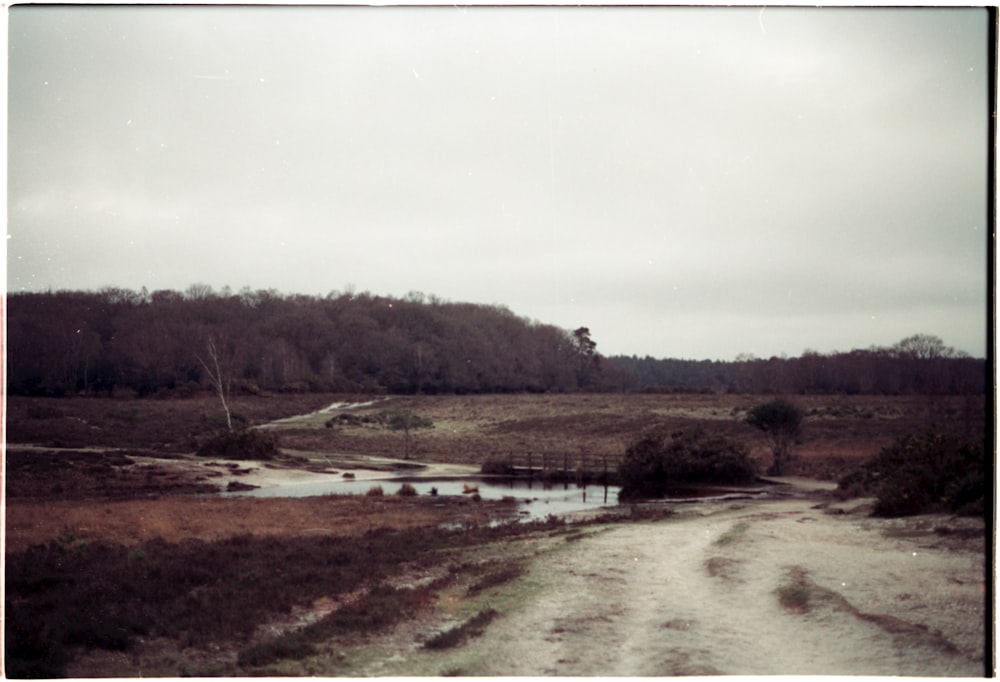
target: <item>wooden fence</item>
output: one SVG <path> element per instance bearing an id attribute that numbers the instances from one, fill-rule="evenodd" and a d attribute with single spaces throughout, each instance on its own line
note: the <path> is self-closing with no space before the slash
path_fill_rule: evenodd
<path id="1" fill-rule="evenodd" d="M 491 453 L 487 458 L 482 472 L 514 476 L 554 480 L 597 481 L 607 483 L 616 483 L 618 476 L 618 465 L 622 455 L 618 453 L 612 454 L 546 451 L 508 451 Z"/>

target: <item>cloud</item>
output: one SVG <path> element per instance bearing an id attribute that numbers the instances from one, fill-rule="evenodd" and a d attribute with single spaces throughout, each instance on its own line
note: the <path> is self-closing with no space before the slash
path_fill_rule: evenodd
<path id="1" fill-rule="evenodd" d="M 128 7 L 110 9 L 18 6 L 11 10 L 9 287 L 18 288 L 122 286 L 182 289 L 193 281 L 319 293 L 351 283 L 380 294 L 421 290 L 450 299 L 506 304 L 517 313 L 556 324 L 604 326 L 615 349 L 664 355 L 730 346 L 752 337 L 757 348 L 821 347 L 823 338 L 891 343 L 916 330 L 975 339 L 985 336 L 986 114 L 986 11 L 636 8 L 218 8 Z"/>

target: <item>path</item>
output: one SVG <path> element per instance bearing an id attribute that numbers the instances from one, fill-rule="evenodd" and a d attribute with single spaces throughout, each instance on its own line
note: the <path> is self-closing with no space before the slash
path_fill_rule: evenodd
<path id="1" fill-rule="evenodd" d="M 793 500 L 722 509 L 713 513 L 686 510 L 689 518 L 613 527 L 538 560 L 531 573 L 539 595 L 527 608 L 496 623 L 470 653 L 485 666 L 473 674 L 504 676 L 625 676 L 818 674 L 859 675 L 977 676 L 982 674 L 982 559 L 973 554 L 927 549 L 907 540 L 886 539 L 876 523 L 864 517 L 831 516 L 810 508 L 816 501 Z M 818 588 L 808 612 L 792 613 L 780 605 L 775 589 L 791 580 L 788 568 L 798 566 Z M 738 523 L 748 525 L 727 544 L 715 544 Z"/>

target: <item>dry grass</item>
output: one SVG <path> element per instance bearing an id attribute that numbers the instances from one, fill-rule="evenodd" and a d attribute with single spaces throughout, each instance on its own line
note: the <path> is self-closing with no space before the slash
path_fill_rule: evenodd
<path id="1" fill-rule="evenodd" d="M 558 394 L 552 395 L 398 396 L 391 398 L 393 405 L 432 419 L 436 426 L 413 437 L 416 460 L 481 464 L 493 455 L 516 451 L 579 453 L 619 455 L 640 433 L 655 426 L 683 428 L 699 425 L 718 434 L 748 443 L 754 458 L 764 463 L 771 457 L 767 438 L 744 423 L 745 412 L 768 397 L 751 395 Z M 801 471 L 792 473 L 815 473 L 827 479 L 873 455 L 901 435 L 925 428 L 932 405 L 923 396 L 796 396 L 792 399 L 806 411 L 803 435 L 795 449 Z M 336 429 L 299 429 L 283 432 L 283 443 L 305 450 L 366 453 L 399 456 L 402 452 L 402 436 L 378 430 L 360 427 Z M 939 399 L 932 409 L 953 417 L 964 415 L 965 398 Z M 983 413 L 979 406 L 975 421 L 981 428 Z"/>
<path id="2" fill-rule="evenodd" d="M 746 411 L 767 399 L 767 395 L 518 394 L 458 396 L 392 396 L 385 402 L 352 411 L 359 416 L 393 406 L 433 420 L 435 427 L 412 435 L 413 459 L 438 462 L 480 464 L 499 452 L 522 451 L 621 455 L 629 443 L 652 426 L 679 428 L 702 426 L 717 434 L 747 443 L 753 458 L 765 463 L 770 457 L 767 438 L 744 423 Z M 141 447 L 167 452 L 189 452 L 192 437 L 205 432 L 221 414 L 217 400 L 208 395 L 187 399 L 163 400 L 129 400 L 86 398 L 52 399 L 10 397 L 7 442 L 70 446 Z M 803 434 L 795 449 L 800 473 L 832 478 L 906 434 L 924 430 L 931 415 L 981 431 L 985 425 L 983 401 L 956 397 L 930 399 L 923 396 L 829 396 L 792 396 L 793 401 L 806 411 Z M 356 453 L 403 457 L 404 435 L 365 425 L 324 428 L 325 417 L 279 428 L 282 448 L 331 453 Z M 371 395 L 302 395 L 244 396 L 233 401 L 234 411 L 258 423 L 317 410 L 334 402 L 365 402 Z"/>
<path id="3" fill-rule="evenodd" d="M 491 513 L 510 513 L 503 505 L 479 505 L 468 503 L 443 504 L 441 499 L 395 496 L 374 498 L 363 496 L 329 496 L 309 498 L 215 498 L 167 497 L 156 499 L 95 502 L 80 501 L 16 502 L 7 504 L 7 552 L 16 552 L 70 533 L 77 538 L 94 539 L 127 545 L 135 545 L 157 538 L 170 542 L 192 539 L 211 541 L 247 534 L 254 536 L 328 534 L 343 536 L 359 536 L 374 528 L 402 529 L 434 525 L 450 519 L 487 520 Z"/>

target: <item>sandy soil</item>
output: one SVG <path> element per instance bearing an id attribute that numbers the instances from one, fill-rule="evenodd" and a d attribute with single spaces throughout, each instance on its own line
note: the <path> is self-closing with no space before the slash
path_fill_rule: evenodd
<path id="1" fill-rule="evenodd" d="M 882 521 L 839 507 L 816 508 L 816 500 L 801 499 L 679 509 L 677 516 L 665 521 L 613 526 L 538 557 L 517 589 L 529 590 L 532 596 L 492 625 L 484 636 L 443 660 L 406 656 L 395 666 L 376 658 L 366 674 L 438 674 L 449 669 L 472 675 L 507 676 L 844 675 L 976 676 L 983 675 L 984 619 L 984 567 L 980 521 L 944 516 Z M 808 591 L 808 601 L 802 607 L 784 608 L 776 590 L 795 584 Z"/>

